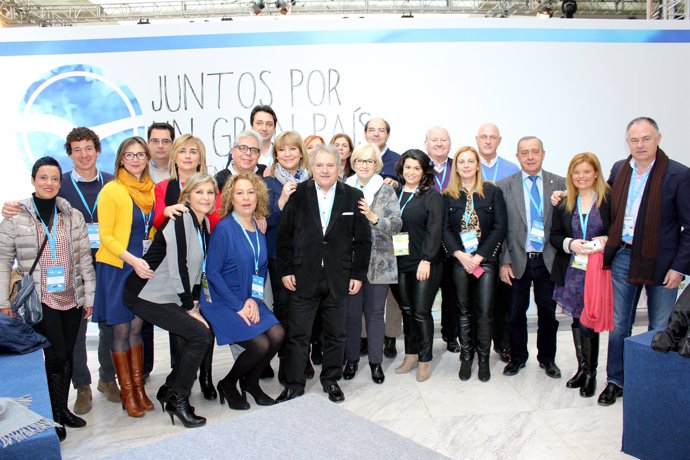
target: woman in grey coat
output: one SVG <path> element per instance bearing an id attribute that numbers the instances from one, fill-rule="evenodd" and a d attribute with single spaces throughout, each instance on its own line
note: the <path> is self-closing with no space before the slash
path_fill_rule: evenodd
<path id="1" fill-rule="evenodd" d="M 394 254 L 392 236 L 400 231 L 402 225 L 398 200 L 394 191 L 391 187 L 383 183 L 383 178 L 378 174 L 383 166 L 379 149 L 376 145 L 367 143 L 354 151 L 350 159 L 355 174 L 346 180 L 346 184 L 362 190 L 364 198 L 360 200 L 359 209 L 370 223 L 372 244 L 371 255 L 367 278 L 358 294 L 349 297 L 347 316 L 346 361 L 343 378 L 347 380 L 354 378 L 358 368 L 360 349 L 361 319 L 364 312 L 368 342 L 368 356 L 373 382 L 382 384 L 385 378 L 381 365 L 383 355 L 384 323 L 384 307 L 390 283 L 397 283 L 398 275 L 396 258 Z"/>

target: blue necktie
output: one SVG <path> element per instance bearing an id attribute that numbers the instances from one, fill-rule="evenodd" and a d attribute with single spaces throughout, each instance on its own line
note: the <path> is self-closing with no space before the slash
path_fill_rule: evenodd
<path id="1" fill-rule="evenodd" d="M 538 217 L 540 214 L 541 203 L 541 199 L 537 184 L 537 180 L 538 176 L 527 176 L 532 182 L 531 190 L 530 192 L 532 199 L 530 199 L 530 231 L 533 226 L 535 221 L 539 221 Z M 543 244 L 532 241 L 530 242 L 534 249 L 540 250 L 543 248 Z"/>

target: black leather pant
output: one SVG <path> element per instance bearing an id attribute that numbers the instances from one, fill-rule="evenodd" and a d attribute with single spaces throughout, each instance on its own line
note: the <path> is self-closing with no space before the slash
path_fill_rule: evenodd
<path id="1" fill-rule="evenodd" d="M 432 351 L 434 327 L 431 311 L 434 299 L 439 288 L 442 276 L 442 263 L 432 264 L 429 279 L 421 281 L 416 279 L 416 271 L 403 273 L 399 273 L 397 285 L 391 285 L 391 289 L 396 300 L 399 304 L 403 313 L 403 324 L 405 348 L 405 354 L 417 354 L 420 362 L 428 362 L 432 360 Z"/>
<path id="2" fill-rule="evenodd" d="M 494 300 L 498 271 L 498 265 L 494 262 L 483 262 L 481 266 L 485 272 L 478 278 L 467 272 L 459 261 L 455 261 L 452 268 L 453 280 L 455 284 L 459 317 L 459 332 L 462 360 L 472 360 L 476 351 L 480 361 L 488 361 L 491 346 Z"/>

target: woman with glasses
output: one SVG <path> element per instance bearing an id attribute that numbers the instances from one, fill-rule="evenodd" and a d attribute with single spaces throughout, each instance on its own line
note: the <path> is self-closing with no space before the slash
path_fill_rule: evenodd
<path id="1" fill-rule="evenodd" d="M 154 183 L 149 174 L 150 155 L 147 143 L 140 136 L 126 138 L 119 146 L 114 165 L 115 179 L 104 186 L 99 197 L 98 214 L 101 245 L 96 255 L 97 273 L 97 284 L 93 316 L 93 322 L 104 321 L 113 327 L 113 347 L 111 353 L 120 385 L 122 404 L 131 417 L 142 417 L 145 410 L 152 410 L 154 406 L 145 393 L 143 378 L 142 320 L 134 315 L 123 303 L 123 292 L 126 279 L 133 270 L 141 279 L 150 279 L 154 274 L 143 257 L 151 244 L 150 233 L 153 226 L 154 202 Z"/>
<path id="2" fill-rule="evenodd" d="M 357 371 L 360 353 L 360 340 L 363 312 L 366 322 L 368 357 L 373 383 L 382 384 L 385 378 L 382 367 L 384 334 L 384 310 L 389 284 L 398 283 L 398 269 L 393 247 L 393 235 L 399 232 L 402 225 L 400 209 L 395 191 L 383 181 L 379 173 L 383 167 L 379 148 L 374 144 L 367 143 L 355 150 L 351 156 L 351 163 L 355 174 L 346 180 L 346 184 L 361 190 L 365 196 L 359 202 L 359 210 L 369 222 L 372 244 L 370 261 L 366 280 L 358 293 L 349 297 L 348 304 L 346 328 L 346 362 L 342 377 L 347 380 L 354 378 Z"/>

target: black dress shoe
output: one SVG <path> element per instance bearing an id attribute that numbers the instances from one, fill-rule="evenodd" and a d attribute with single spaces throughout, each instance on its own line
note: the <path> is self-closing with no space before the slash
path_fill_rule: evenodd
<path id="1" fill-rule="evenodd" d="M 360 338 L 360 356 L 364 356 L 368 354 L 368 339 L 366 338 Z"/>
<path id="2" fill-rule="evenodd" d="M 350 380 L 354 378 L 358 369 L 358 361 L 347 361 L 344 368 L 343 373 L 343 378 L 346 380 Z"/>
<path id="3" fill-rule="evenodd" d="M 454 338 L 449 338 L 443 337 L 443 340 L 447 343 L 446 347 L 448 352 L 455 353 L 459 353 L 461 349 L 459 344 L 457 338 L 453 337 Z"/>
<path id="4" fill-rule="evenodd" d="M 499 349 L 495 349 L 499 356 L 499 358 L 502 362 L 509 363 L 511 359 L 510 352 L 511 351 L 507 348 L 506 348 L 498 350 Z"/>
<path id="5" fill-rule="evenodd" d="M 74 414 L 68 409 L 64 407 L 63 412 L 63 416 L 62 421 L 63 425 L 68 427 L 75 428 L 80 428 L 86 426 L 86 421 L 80 417 Z"/>
<path id="6" fill-rule="evenodd" d="M 325 387 L 323 392 L 328 393 L 329 400 L 336 403 L 343 402 L 345 398 L 344 394 L 341 389 L 337 383 L 332 383 Z"/>
<path id="7" fill-rule="evenodd" d="M 505 367 L 503 371 L 503 374 L 507 376 L 513 376 L 518 374 L 520 370 L 521 369 L 525 367 L 525 363 L 523 363 L 511 360 Z"/>
<path id="8" fill-rule="evenodd" d="M 561 372 L 560 370 L 555 363 L 556 362 L 551 362 L 547 363 L 541 363 L 539 364 L 540 368 L 544 369 L 546 375 L 552 378 L 561 378 Z"/>
<path id="9" fill-rule="evenodd" d="M 388 358 L 394 358 L 397 356 L 396 341 L 396 337 L 384 337 L 384 356 Z"/>
<path id="10" fill-rule="evenodd" d="M 304 389 L 297 389 L 290 387 L 286 387 L 280 395 L 275 400 L 275 404 L 280 403 L 288 401 L 304 395 Z"/>
<path id="11" fill-rule="evenodd" d="M 371 372 L 372 380 L 377 384 L 381 384 L 384 382 L 385 376 L 380 363 L 378 364 L 370 363 Z"/>
<path id="12" fill-rule="evenodd" d="M 307 379 L 311 379 L 314 377 L 315 373 L 314 369 L 310 360 L 308 358 L 306 365 L 304 373 L 304 375 Z"/>
<path id="13" fill-rule="evenodd" d="M 605 388 L 598 398 L 598 404 L 602 406 L 609 406 L 615 403 L 618 397 L 623 397 L 623 389 L 614 383 L 608 382 Z"/>

